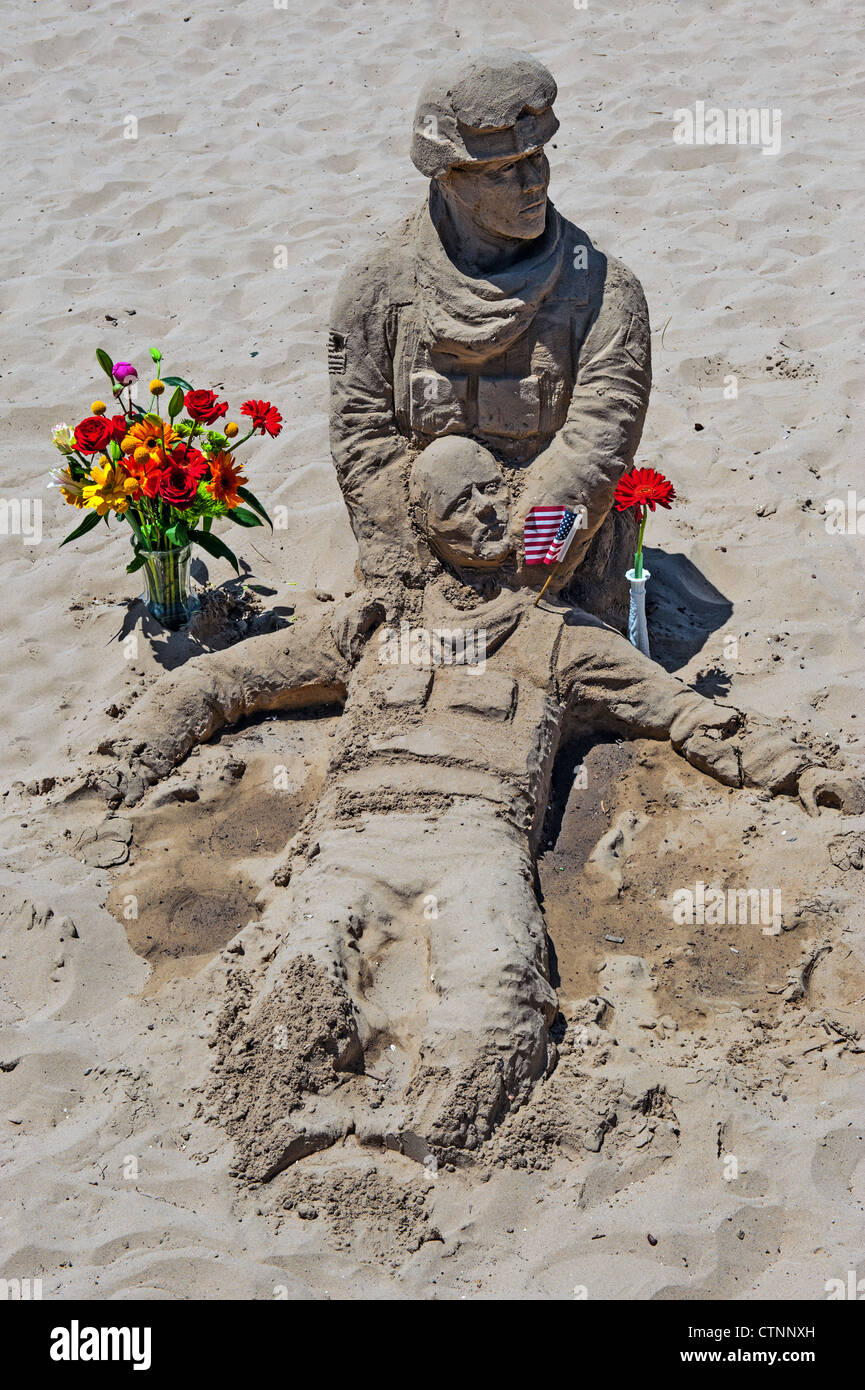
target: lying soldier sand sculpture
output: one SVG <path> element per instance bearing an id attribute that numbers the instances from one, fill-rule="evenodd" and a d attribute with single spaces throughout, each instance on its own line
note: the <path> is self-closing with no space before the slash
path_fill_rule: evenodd
<path id="1" fill-rule="evenodd" d="M 649 389 L 648 328 L 640 286 L 547 205 L 543 142 L 555 131 L 553 79 L 523 55 L 495 54 L 462 64 L 421 95 L 413 153 L 433 179 L 429 202 L 339 297 L 331 343 L 334 456 L 359 543 L 363 587 L 322 616 L 192 661 L 151 688 L 105 749 L 124 756 L 120 787 L 131 801 L 219 730 L 253 714 L 331 703 L 343 710 L 324 795 L 290 849 L 284 882 L 267 906 L 284 942 L 221 1055 L 226 1121 L 240 1141 L 239 1170 L 260 1180 L 348 1134 L 416 1156 L 475 1148 L 556 1062 L 550 1027 L 558 1005 L 549 978 L 544 918 L 533 891 L 534 863 L 556 751 L 570 735 L 602 732 L 667 740 L 689 762 L 725 784 L 798 795 L 813 814 L 821 802 L 860 812 L 865 796 L 856 776 L 824 768 L 767 720 L 708 700 L 635 650 L 597 610 L 618 610 L 620 575 L 631 559 L 631 525 L 609 515 L 613 488 L 636 448 Z M 561 581 L 535 606 L 544 567 L 526 567 L 521 554 L 523 517 L 536 501 L 586 506 L 588 526 L 571 548 Z M 416 637 L 445 632 L 450 656 L 471 653 L 471 660 L 416 665 Z M 294 1035 L 282 1053 L 273 1040 L 289 1015 Z M 574 246 L 588 247 L 588 269 L 575 270 Z M 365 1070 L 382 1081 L 372 1102 Z"/>

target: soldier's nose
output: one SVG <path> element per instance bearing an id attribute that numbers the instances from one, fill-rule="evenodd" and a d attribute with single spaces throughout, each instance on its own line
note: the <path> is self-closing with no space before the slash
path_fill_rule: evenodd
<path id="1" fill-rule="evenodd" d="M 519 165 L 521 187 L 527 192 L 543 191 L 547 185 L 543 169 L 536 164 L 531 158 L 524 158 Z"/>

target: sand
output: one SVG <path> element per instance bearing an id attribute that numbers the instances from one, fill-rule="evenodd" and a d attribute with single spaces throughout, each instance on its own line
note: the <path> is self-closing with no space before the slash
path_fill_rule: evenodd
<path id="1" fill-rule="evenodd" d="M 858 242 L 855 15 L 841 6 L 587 7 L 391 7 L 375 4 L 278 10 L 251 3 L 181 13 L 156 4 L 121 15 L 105 3 L 68 6 L 59 18 L 28 5 L 7 22 L 4 373 L 7 431 L 1 495 L 44 500 L 42 541 L 2 534 L 4 770 L 0 940 L 1 1278 L 39 1277 L 49 1298 L 813 1298 L 863 1264 L 865 943 L 860 911 L 864 822 L 719 788 L 654 744 L 602 744 L 585 753 L 586 788 L 561 764 L 539 875 L 559 972 L 561 1064 L 468 1165 L 438 1170 L 348 1141 L 255 1190 L 233 1176 L 238 1157 L 210 1097 L 215 1034 L 230 975 L 261 970 L 277 944 L 260 925 L 261 904 L 296 829 L 318 797 L 337 717 L 264 719 L 201 750 L 168 783 L 94 839 L 95 799 L 62 800 L 49 781 L 67 776 L 159 672 L 294 610 L 300 615 L 353 588 L 354 545 L 329 458 L 325 428 L 327 308 L 342 267 L 418 201 L 424 186 L 405 156 L 416 90 L 442 48 L 511 43 L 540 55 L 560 81 L 551 193 L 557 205 L 641 276 L 652 315 L 656 380 L 640 457 L 675 480 L 681 505 L 651 523 L 650 546 L 688 558 L 703 579 L 677 593 L 657 589 L 657 655 L 689 680 L 834 743 L 852 765 L 863 765 L 860 537 L 827 533 L 822 509 L 857 486 L 859 450 L 852 402 L 861 378 Z M 252 483 L 289 524 L 241 547 L 266 594 L 190 640 L 143 625 L 123 532 L 56 549 L 73 515 L 44 485 L 53 423 L 77 420 L 100 389 L 93 348 L 142 362 L 151 343 L 196 383 L 275 400 L 287 429 L 255 452 Z M 696 102 L 781 109 L 781 151 L 674 145 L 672 111 Z M 785 930 L 674 923 L 672 892 L 697 883 L 780 889 Z M 210 582 L 224 586 L 231 571 L 208 560 Z"/>

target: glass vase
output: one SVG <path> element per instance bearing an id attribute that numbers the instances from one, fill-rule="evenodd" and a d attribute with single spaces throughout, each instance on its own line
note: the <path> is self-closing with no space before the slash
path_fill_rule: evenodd
<path id="1" fill-rule="evenodd" d="M 191 595 L 189 590 L 191 547 L 188 543 L 185 547 L 166 550 L 142 551 L 147 592 L 143 596 L 150 614 L 165 627 L 175 631 L 184 626 L 199 606 L 198 600 Z"/>
<path id="2" fill-rule="evenodd" d="M 627 571 L 626 576 L 630 585 L 630 606 L 628 626 L 628 634 L 630 642 L 647 657 L 651 656 L 646 617 L 646 585 L 651 576 L 649 571 L 643 567 L 641 578 L 637 579 L 633 568 Z"/>

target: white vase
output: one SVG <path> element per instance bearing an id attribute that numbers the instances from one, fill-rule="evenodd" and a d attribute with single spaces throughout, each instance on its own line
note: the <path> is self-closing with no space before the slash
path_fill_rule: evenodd
<path id="1" fill-rule="evenodd" d="M 646 584 L 652 575 L 644 566 L 640 579 L 636 578 L 634 570 L 630 569 L 626 574 L 630 587 L 630 603 L 628 625 L 628 636 L 631 643 L 647 657 L 651 655 L 650 651 L 645 609 L 646 597 Z"/>

